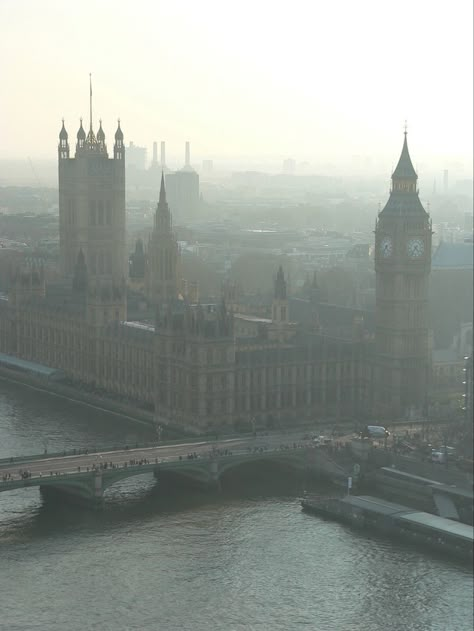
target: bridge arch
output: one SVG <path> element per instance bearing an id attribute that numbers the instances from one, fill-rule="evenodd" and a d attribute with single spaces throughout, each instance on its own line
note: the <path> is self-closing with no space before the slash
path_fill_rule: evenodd
<path id="1" fill-rule="evenodd" d="M 173 462 L 171 463 L 163 463 L 118 469 L 113 469 L 103 473 L 103 490 L 108 489 L 116 483 L 130 478 L 136 476 L 146 475 L 148 473 L 153 473 L 159 485 L 164 487 L 169 486 L 207 486 L 211 480 L 209 461 L 194 462 L 187 464 Z"/>
<path id="2" fill-rule="evenodd" d="M 219 468 L 218 472 L 220 484 L 224 484 L 231 479 L 242 478 L 263 473 L 277 473 L 284 474 L 288 473 L 292 475 L 301 476 L 306 472 L 306 460 L 303 453 L 296 453 L 274 452 L 268 453 L 264 452 L 260 452 L 251 455 L 247 453 L 243 458 L 235 457 L 229 457 L 219 461 Z"/>

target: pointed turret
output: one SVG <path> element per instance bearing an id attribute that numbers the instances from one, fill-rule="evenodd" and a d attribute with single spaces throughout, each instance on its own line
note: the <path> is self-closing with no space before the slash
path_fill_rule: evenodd
<path id="1" fill-rule="evenodd" d="M 65 128 L 64 119 L 62 119 L 62 127 L 60 131 L 59 137 L 58 154 L 59 159 L 65 159 L 69 158 L 69 153 L 68 134 Z"/>
<path id="2" fill-rule="evenodd" d="M 80 118 L 80 127 L 77 133 L 77 149 L 82 149 L 84 145 L 86 139 L 86 135 L 83 126 L 82 122 L 82 118 Z"/>
<path id="3" fill-rule="evenodd" d="M 68 138 L 68 134 L 65 128 L 64 121 L 64 117 L 62 120 L 62 127 L 60 131 L 59 137 L 60 141 L 64 139 L 67 143 Z"/>
<path id="4" fill-rule="evenodd" d="M 166 198 L 166 194 L 164 174 L 162 171 L 159 199 L 155 214 L 154 227 L 161 233 L 171 233 L 172 223 L 171 213 Z"/>
<path id="5" fill-rule="evenodd" d="M 100 118 L 99 123 L 99 129 L 97 135 L 97 141 L 101 143 L 105 143 L 105 134 L 102 127 L 102 121 Z"/>
<path id="6" fill-rule="evenodd" d="M 412 163 L 409 152 L 408 148 L 407 139 L 407 130 L 404 133 L 404 141 L 401 154 L 397 165 L 392 175 L 392 180 L 409 179 L 414 179 L 416 183 L 417 177 L 418 177 Z"/>
<path id="7" fill-rule="evenodd" d="M 124 160 L 124 144 L 123 142 L 124 138 L 123 133 L 121 129 L 120 123 L 120 119 L 118 119 L 118 126 L 115 134 L 114 155 L 114 159 L 119 160 Z"/>
<path id="8" fill-rule="evenodd" d="M 115 139 L 117 143 L 117 141 L 121 141 L 123 142 L 124 137 L 121 128 L 120 123 L 120 119 L 118 119 L 118 126 L 115 135 Z"/>
<path id="9" fill-rule="evenodd" d="M 164 173 L 162 170 L 160 189 L 159 200 L 159 204 L 167 204 L 166 199 L 165 181 L 164 178 Z"/>

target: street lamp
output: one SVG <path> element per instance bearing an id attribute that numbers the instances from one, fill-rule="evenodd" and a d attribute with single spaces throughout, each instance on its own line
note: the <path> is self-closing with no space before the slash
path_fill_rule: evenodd
<path id="1" fill-rule="evenodd" d="M 161 424 L 158 424 L 156 428 L 157 438 L 158 442 L 161 442 L 161 440 L 163 428 Z"/>

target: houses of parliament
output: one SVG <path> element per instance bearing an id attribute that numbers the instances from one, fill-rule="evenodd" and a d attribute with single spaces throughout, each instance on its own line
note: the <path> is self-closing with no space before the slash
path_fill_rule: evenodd
<path id="1" fill-rule="evenodd" d="M 130 285 L 126 234 L 124 137 L 119 121 L 110 155 L 102 125 L 94 133 L 92 116 L 87 134 L 81 120 L 73 153 L 63 121 L 58 144 L 60 264 L 61 280 L 46 285 L 41 268 L 18 269 L 7 299 L 0 301 L 0 352 L 60 370 L 74 384 L 87 385 L 153 409 L 157 423 L 170 423 L 200 430 L 251 422 L 260 426 L 283 425 L 321 419 L 397 419 L 425 413 L 431 372 L 431 355 L 428 319 L 428 285 L 431 257 L 431 220 L 419 200 L 416 173 L 409 155 L 406 132 L 387 203 L 375 220 L 376 309 L 373 330 L 368 331 L 361 313 L 332 314 L 325 325 L 316 281 L 310 287 L 303 318 L 294 317 L 283 269 L 276 270 L 271 317 L 243 313 L 231 291 L 225 291 L 218 304 L 202 304 L 194 291 L 185 292 L 180 274 L 180 253 L 175 235 L 163 175 L 149 242 L 145 248 L 141 270 L 143 294 L 153 318 L 145 321 L 127 319 L 127 297 Z"/>

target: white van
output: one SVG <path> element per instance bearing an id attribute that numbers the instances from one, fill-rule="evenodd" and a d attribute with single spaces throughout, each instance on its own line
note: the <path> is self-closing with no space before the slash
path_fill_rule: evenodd
<path id="1" fill-rule="evenodd" d="M 389 435 L 389 433 L 384 426 L 367 426 L 367 432 L 370 437 L 377 438 L 384 438 Z"/>

